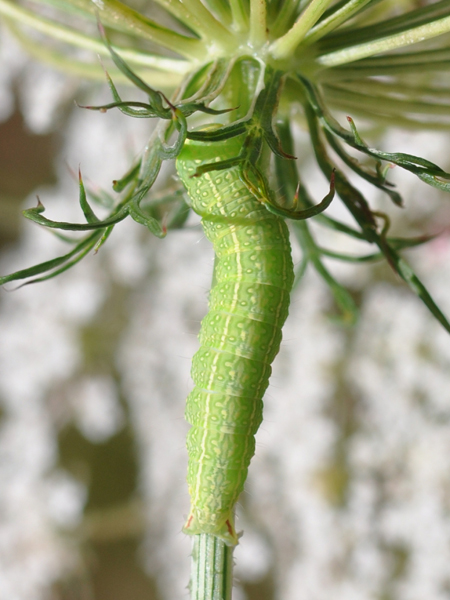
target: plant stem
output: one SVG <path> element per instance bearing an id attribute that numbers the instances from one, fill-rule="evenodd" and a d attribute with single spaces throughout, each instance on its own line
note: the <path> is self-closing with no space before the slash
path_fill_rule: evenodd
<path id="1" fill-rule="evenodd" d="M 300 16 L 290 30 L 282 37 L 276 40 L 271 46 L 271 54 L 276 59 L 285 59 L 292 55 L 297 47 L 302 41 L 307 33 L 314 25 L 332 2 L 332 0 L 312 0 L 305 10 Z"/>
<path id="2" fill-rule="evenodd" d="M 363 8 L 370 0 L 349 0 L 349 2 L 337 10 L 336 10 L 328 17 L 314 27 L 305 35 L 304 42 L 310 44 L 324 36 L 331 31 L 337 28 L 341 24 L 350 18 L 354 14 Z"/>
<path id="3" fill-rule="evenodd" d="M 283 2 L 273 24 L 271 28 L 271 33 L 274 38 L 276 38 L 282 33 L 287 30 L 295 19 L 295 13 L 298 8 L 299 2 L 298 0 L 294 0 L 291 2 Z"/>
<path id="4" fill-rule="evenodd" d="M 163 7 L 199 34 L 201 38 L 215 43 L 227 49 L 232 41 L 230 34 L 226 27 L 220 22 L 200 0 L 184 0 L 182 2 L 171 0 L 155 0 Z"/>
<path id="5" fill-rule="evenodd" d="M 356 107 L 363 105 L 366 110 L 372 110 L 377 113 L 393 114 L 398 113 L 400 116 L 412 113 L 426 115 L 450 115 L 450 105 L 445 102 L 441 103 L 422 101 L 411 98 L 401 99 L 375 93 L 362 93 L 355 91 L 349 91 L 341 87 L 331 85 L 326 88 L 329 95 L 328 96 L 330 103 L 335 101 L 343 103 Z"/>
<path id="6" fill-rule="evenodd" d="M 266 5 L 264 0 L 250 0 L 250 43 L 255 47 L 263 45 L 267 39 L 266 25 Z"/>
<path id="7" fill-rule="evenodd" d="M 232 15 L 233 25 L 236 31 L 246 31 L 248 28 L 248 15 L 246 11 L 246 8 L 242 0 L 230 0 L 230 6 Z"/>
<path id="8" fill-rule="evenodd" d="M 167 11 L 181 21 L 185 25 L 189 27 L 203 39 L 209 39 L 210 35 L 215 33 L 214 27 L 218 25 L 217 20 L 211 30 L 211 15 L 202 4 L 199 11 L 193 11 L 189 5 L 186 5 L 178 0 L 154 0 L 159 4 L 164 7 Z M 206 19 L 202 18 L 207 12 Z"/>
<path id="9" fill-rule="evenodd" d="M 45 63 L 65 72 L 72 75 L 98 81 L 105 82 L 105 74 L 99 62 L 85 62 L 74 58 L 73 56 L 64 54 L 59 50 L 38 41 L 32 36 L 27 35 L 18 27 L 16 22 L 6 18 L 5 21 L 13 35 L 19 40 L 22 45 L 32 56 Z M 136 70 L 137 74 L 152 86 L 161 89 L 167 88 L 172 89 L 180 84 L 183 76 L 174 69 L 170 72 L 166 72 L 162 70 L 152 70 L 140 68 Z M 115 82 L 129 84 L 129 80 L 114 66 L 108 66 L 108 72 Z M 135 64 L 140 64 L 131 60 L 129 62 Z M 172 59 L 161 59 L 169 61 Z"/>
<path id="10" fill-rule="evenodd" d="M 232 19 L 230 7 L 225 3 L 221 0 L 207 0 L 207 4 L 211 10 L 216 17 L 228 30 L 232 23 Z"/>
<path id="11" fill-rule="evenodd" d="M 124 4 L 118 0 L 93 0 L 94 5 L 97 7 L 100 20 L 105 17 L 114 21 L 118 20 L 125 25 L 134 35 L 151 40 L 189 59 L 201 59 L 204 55 L 205 50 L 203 43 L 199 40 L 179 34 L 156 23 Z"/>
<path id="12" fill-rule="evenodd" d="M 227 545 L 221 540 L 214 535 L 206 534 L 200 534 L 194 536 L 193 542 L 191 580 L 190 586 L 191 600 L 231 600 L 233 579 L 233 548 Z"/>
<path id="13" fill-rule="evenodd" d="M 404 31 L 397 34 L 333 52 L 322 56 L 317 61 L 328 67 L 340 65 L 358 60 L 384 52 L 390 51 L 423 41 L 450 32 L 450 17 L 445 17 L 434 22 Z"/>
<path id="14" fill-rule="evenodd" d="M 45 18 L 21 6 L 15 5 L 7 0 L 0 0 L 0 14 L 15 21 L 16 23 L 30 27 L 49 37 L 79 48 L 90 50 L 102 56 L 109 57 L 109 52 L 105 45 L 99 40 L 94 39 L 89 35 L 84 34 L 68 27 Z M 186 61 L 154 55 L 147 53 L 140 53 L 131 48 L 121 48 L 115 47 L 120 53 L 123 58 L 133 64 L 138 64 L 144 66 L 181 74 L 186 72 L 190 64 Z"/>

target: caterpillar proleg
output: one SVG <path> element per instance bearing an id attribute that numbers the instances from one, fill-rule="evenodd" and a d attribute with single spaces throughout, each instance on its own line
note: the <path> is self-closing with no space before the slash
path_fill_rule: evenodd
<path id="1" fill-rule="evenodd" d="M 200 348 L 193 358 L 191 374 L 195 385 L 187 400 L 186 419 L 191 424 L 187 444 L 189 457 L 188 482 L 191 499 L 191 509 L 183 531 L 190 534 L 206 533 L 216 535 L 230 545 L 238 544 L 233 515 L 234 506 L 243 488 L 249 464 L 255 449 L 255 434 L 262 420 L 263 396 L 269 382 L 272 362 L 278 352 L 281 340 L 281 329 L 288 314 L 289 300 L 294 277 L 288 229 L 283 219 L 269 211 L 248 189 L 241 180 L 239 166 L 208 172 L 193 178 L 197 168 L 203 164 L 231 159 L 238 155 L 241 147 L 240 138 L 232 138 L 222 142 L 206 143 L 187 141 L 177 161 L 177 170 L 190 196 L 193 210 L 200 215 L 206 236 L 213 244 L 216 256 L 215 277 L 209 300 L 209 312 L 202 322 L 199 336 Z"/>

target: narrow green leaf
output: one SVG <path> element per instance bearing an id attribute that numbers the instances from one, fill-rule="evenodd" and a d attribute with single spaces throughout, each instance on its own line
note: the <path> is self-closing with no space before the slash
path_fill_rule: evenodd
<path id="1" fill-rule="evenodd" d="M 150 105 L 141 102 L 133 101 L 122 101 L 120 102 L 115 102 L 102 105 L 93 106 L 81 105 L 77 105 L 81 108 L 100 112 L 104 113 L 112 109 L 117 108 L 124 114 L 131 117 L 140 118 L 153 118 L 157 116 L 155 112 L 151 109 Z"/>
<path id="2" fill-rule="evenodd" d="M 317 216 L 317 222 L 329 228 L 340 232 L 350 236 L 356 239 L 364 241 L 368 241 L 363 233 L 335 219 L 322 214 Z"/>
<path id="3" fill-rule="evenodd" d="M 113 224 L 105 229 L 102 235 L 98 241 L 96 243 L 94 247 L 94 252 L 97 253 L 100 248 L 107 240 L 111 234 L 114 228 Z"/>
<path id="4" fill-rule="evenodd" d="M 144 213 L 139 204 L 138 198 L 134 198 L 130 204 L 129 209 L 129 213 L 132 218 L 138 223 L 143 225 L 147 227 L 151 233 L 160 238 L 166 237 L 167 230 L 161 225 L 159 221 L 150 215 Z"/>
<path id="5" fill-rule="evenodd" d="M 329 192 L 319 204 L 310 206 L 309 208 L 298 210 L 296 207 L 292 209 L 287 209 L 277 205 L 272 204 L 271 202 L 263 202 L 269 211 L 280 216 L 283 216 L 296 221 L 305 220 L 318 215 L 328 208 L 332 201 L 335 195 L 335 190 L 334 173 L 332 173 Z M 302 186 L 299 182 L 296 193 L 295 198 L 298 199 L 298 195 Z"/>
<path id="6" fill-rule="evenodd" d="M 176 140 L 172 146 L 168 146 L 161 142 L 158 153 L 161 160 L 175 159 L 181 151 L 185 142 L 187 134 L 187 121 L 180 109 L 174 107 L 172 110 L 172 121 L 178 130 L 178 135 Z"/>
<path id="7" fill-rule="evenodd" d="M 397 206 L 402 207 L 403 205 L 403 200 L 399 193 L 387 186 L 391 185 L 393 184 L 385 184 L 386 172 L 371 172 L 365 168 L 354 158 L 348 154 L 329 131 L 326 131 L 325 134 L 328 142 L 341 159 L 356 173 L 361 177 L 387 194 Z M 386 165 L 386 170 L 389 170 L 390 165 Z M 377 165 L 378 168 L 379 163 Z"/>
<path id="8" fill-rule="evenodd" d="M 320 255 L 322 251 L 317 246 L 305 220 L 294 224 L 294 231 L 305 255 L 307 255 L 309 260 L 313 265 L 317 272 L 327 284 L 331 291 L 336 304 L 341 312 L 340 318 L 335 320 L 344 325 L 354 325 L 358 316 L 358 310 L 349 292 L 339 283 L 334 278 L 322 263 Z"/>
<path id="9" fill-rule="evenodd" d="M 25 269 L 16 272 L 5 276 L 0 276 L 0 285 L 13 281 L 29 278 L 54 269 L 67 262 L 72 258 L 87 248 L 92 248 L 95 244 L 100 235 L 99 232 L 95 232 L 77 244 L 75 248 L 68 253 L 64 255 Z"/>
<path id="10" fill-rule="evenodd" d="M 271 69 L 270 67 L 266 67 L 265 74 L 265 87 L 259 94 L 254 109 L 252 121 L 259 124 L 263 132 L 264 139 L 271 149 L 274 154 L 285 158 L 294 160 L 296 157 L 285 152 L 282 147 L 279 139 L 273 128 L 273 122 L 278 110 L 279 99 L 281 92 L 283 72 Z"/>
<path id="11" fill-rule="evenodd" d="M 239 156 L 234 158 L 205 164 L 197 167 L 195 174 L 191 177 L 199 177 L 205 173 L 219 170 L 223 170 L 231 168 L 239 165 L 243 163 L 245 159 Z"/>
<path id="12" fill-rule="evenodd" d="M 360 263 L 371 262 L 383 259 L 384 258 L 383 253 L 379 252 L 361 256 L 355 255 L 351 255 L 343 253 L 336 252 L 322 247 L 318 247 L 318 251 L 323 255 L 332 258 L 346 262 Z"/>
<path id="13" fill-rule="evenodd" d="M 120 180 L 113 180 L 113 190 L 118 193 L 122 192 L 125 188 L 133 182 L 137 181 L 141 165 L 141 160 L 138 160 Z"/>
<path id="14" fill-rule="evenodd" d="M 80 262 L 95 246 L 95 240 L 91 240 L 89 244 L 76 256 L 71 260 L 67 261 L 63 266 L 46 275 L 42 277 L 35 278 L 20 285 L 17 289 L 28 285 L 45 281 L 51 279 L 68 270 Z"/>
<path id="15" fill-rule="evenodd" d="M 188 132 L 186 138 L 198 141 L 211 142 L 224 140 L 244 134 L 248 130 L 250 123 L 249 121 L 245 122 L 236 122 L 226 126 L 210 131 L 201 130 Z"/>
<path id="16" fill-rule="evenodd" d="M 79 180 L 79 202 L 82 209 L 87 222 L 91 224 L 96 224 L 100 223 L 100 221 L 91 208 L 87 200 L 86 195 L 84 184 L 82 178 L 81 171 L 80 169 L 78 174 Z"/>
<path id="17" fill-rule="evenodd" d="M 102 221 L 89 222 L 84 224 L 61 222 L 50 220 L 40 214 L 40 211 L 36 208 L 23 210 L 23 215 L 30 220 L 40 225 L 51 228 L 73 231 L 88 231 L 102 229 L 110 225 L 113 225 L 123 220 L 127 216 L 128 212 L 126 206 L 116 214 Z"/>
<path id="18" fill-rule="evenodd" d="M 432 235 L 425 235 L 413 238 L 397 238 L 389 237 L 388 241 L 391 246 L 396 249 L 413 248 L 421 245 L 439 237 L 440 234 L 436 234 Z"/>

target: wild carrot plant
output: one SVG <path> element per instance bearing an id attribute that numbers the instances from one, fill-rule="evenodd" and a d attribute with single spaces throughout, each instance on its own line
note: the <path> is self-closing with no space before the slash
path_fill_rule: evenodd
<path id="1" fill-rule="evenodd" d="M 234 507 L 243 487 L 254 448 L 254 437 L 262 418 L 262 399 L 271 375 L 271 364 L 278 351 L 293 285 L 311 265 L 329 286 L 343 322 L 352 324 L 357 314 L 351 294 L 335 279 L 323 262 L 325 257 L 361 263 L 385 260 L 449 333 L 450 324 L 400 252 L 430 240 L 426 235 L 410 239 L 391 236 L 389 214 L 372 209 L 352 174 L 386 194 L 396 211 L 404 206 L 401 194 L 389 180 L 390 166 L 401 167 L 432 187 L 450 192 L 450 174 L 424 157 L 374 147 L 363 138 L 362 130 L 397 127 L 427 130 L 448 128 L 450 88 L 441 82 L 448 70 L 447 34 L 450 30 L 450 3 L 374 0 L 165 0 L 123 3 L 117 0 L 46 0 L 24 1 L 0 0 L 0 15 L 29 52 L 57 67 L 92 80 L 105 77 L 96 55 L 108 63 L 106 77 L 111 93 L 111 103 L 83 108 L 104 112 L 115 108 L 129 117 L 156 120 L 145 149 L 126 174 L 114 181 L 115 205 L 107 217 L 99 220 L 90 204 L 81 173 L 79 179 L 79 201 L 86 223 L 50 221 L 41 202 L 23 214 L 43 227 L 83 233 L 67 254 L 0 278 L 0 284 L 23 279 L 29 284 L 51 278 L 73 266 L 91 251 L 98 251 L 119 222 L 130 216 L 159 238 L 185 224 L 190 208 L 201 216 L 205 233 L 214 246 L 216 260 L 209 312 L 202 324 L 199 350 L 193 360 L 192 376 L 195 386 L 188 399 L 186 417 L 192 426 L 188 439 L 191 509 L 183 530 L 194 537 L 191 595 L 194 600 L 231 598 L 233 547 L 239 542 L 234 523 Z M 309 173 L 297 168 L 295 137 L 296 128 L 306 129 L 318 168 L 323 174 L 324 198 L 311 199 Z M 363 255 L 348 255 L 318 244 L 309 223 L 312 218 L 325 227 L 368 245 Z M 151 191 L 164 161 L 176 161 L 177 185 L 156 197 Z M 332 202 L 342 202 L 354 221 L 351 226 L 325 213 Z M 123 98 L 115 85 L 124 82 L 144 93 L 146 101 Z M 295 268 L 292 264 L 290 238 L 301 248 L 302 260 Z"/>

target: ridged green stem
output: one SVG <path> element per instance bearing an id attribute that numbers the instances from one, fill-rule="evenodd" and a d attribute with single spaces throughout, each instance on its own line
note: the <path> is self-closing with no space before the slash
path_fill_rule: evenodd
<path id="1" fill-rule="evenodd" d="M 302 41 L 308 32 L 315 24 L 319 20 L 321 16 L 332 2 L 332 0 L 312 0 L 311 2 L 297 20 L 296 22 L 287 33 L 273 42 L 270 48 L 271 55 L 276 59 L 284 59 L 293 55 L 297 47 Z"/>
<path id="2" fill-rule="evenodd" d="M 292 2 L 283 2 L 280 7 L 280 9 L 271 28 L 272 36 L 275 39 L 286 32 L 295 20 L 295 15 L 300 3 L 299 0 L 296 0 Z"/>
<path id="3" fill-rule="evenodd" d="M 119 21 L 124 24 L 133 35 L 148 39 L 185 57 L 194 60 L 203 58 L 205 50 L 203 43 L 199 40 L 182 35 L 162 26 L 141 14 L 118 0 L 92 0 L 97 9 L 100 21 L 105 18 Z"/>
<path id="4" fill-rule="evenodd" d="M 185 26 L 189 27 L 203 39 L 210 39 L 211 36 L 220 36 L 227 33 L 223 27 L 208 11 L 203 4 L 192 6 L 185 2 L 180 2 L 180 0 L 154 0 L 159 4 L 164 7 L 167 11 L 181 21 Z"/>
<path id="5" fill-rule="evenodd" d="M 360 10 L 371 0 L 349 0 L 349 2 L 335 11 L 328 17 L 312 28 L 305 36 L 303 43 L 307 43 L 310 44 L 324 36 L 335 29 Z"/>
<path id="6" fill-rule="evenodd" d="M 250 0 L 250 25 L 249 40 L 251 45 L 257 48 L 264 44 L 267 38 L 266 7 L 265 0 Z"/>
<path id="7" fill-rule="evenodd" d="M 239 32 L 248 30 L 248 17 L 247 8 L 245 4 L 240 0 L 230 0 L 230 5 L 233 23 L 234 29 Z"/>
<path id="8" fill-rule="evenodd" d="M 76 59 L 71 55 L 65 55 L 60 50 L 42 43 L 31 36 L 27 35 L 18 27 L 16 22 L 9 19 L 5 19 L 9 29 L 27 51 L 35 58 L 66 73 L 86 79 L 95 80 L 105 82 L 105 73 L 98 61 L 90 63 Z M 159 89 L 172 89 L 181 83 L 181 75 L 174 70 L 170 72 L 166 72 L 162 70 L 152 70 L 139 68 L 135 71 L 140 77 L 145 79 L 150 85 Z M 114 66 L 108 65 L 108 73 L 115 82 L 125 84 L 130 81 Z"/>
<path id="9" fill-rule="evenodd" d="M 41 16 L 21 6 L 14 4 L 8 0 L 0 0 L 0 15 L 12 20 L 21 26 L 25 25 L 51 38 L 75 47 L 93 51 L 101 56 L 109 57 L 110 53 L 104 43 L 98 39 Z M 148 53 L 140 53 L 131 48 L 116 48 L 124 59 L 134 65 L 140 65 L 165 71 L 184 74 L 189 67 L 189 63 L 186 61 L 163 57 Z"/>
<path id="10" fill-rule="evenodd" d="M 318 58 L 318 62 L 328 67 L 335 66 L 356 61 L 371 56 L 384 52 L 392 51 L 397 49 L 442 35 L 450 31 L 450 17 L 446 17 L 424 25 L 406 30 L 394 35 L 364 43 L 351 47 L 342 49 L 325 55 Z"/>
<path id="11" fill-rule="evenodd" d="M 191 600 L 231 600 L 232 596 L 233 574 L 233 547 L 228 546 L 216 536 L 208 534 L 193 535 L 193 546 L 191 568 L 191 577 L 190 588 Z"/>

